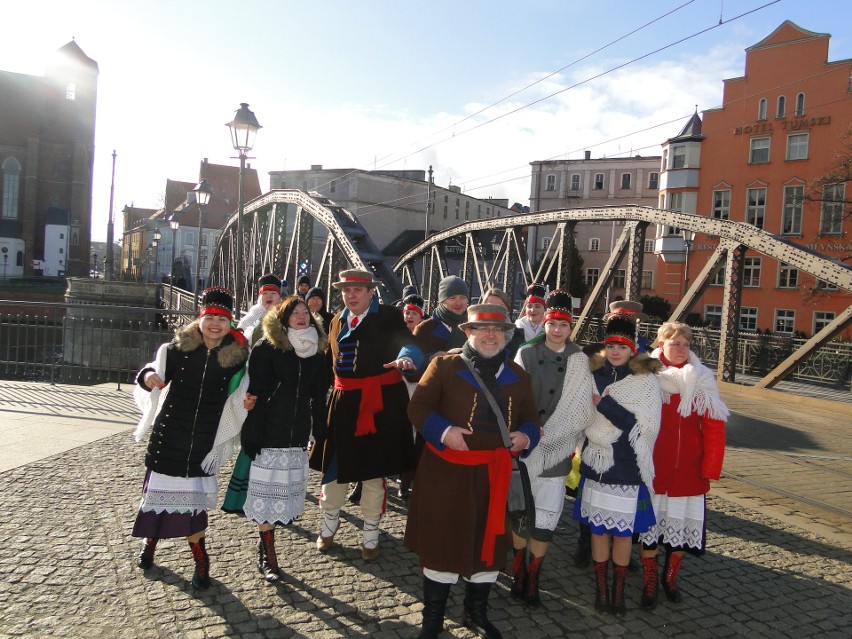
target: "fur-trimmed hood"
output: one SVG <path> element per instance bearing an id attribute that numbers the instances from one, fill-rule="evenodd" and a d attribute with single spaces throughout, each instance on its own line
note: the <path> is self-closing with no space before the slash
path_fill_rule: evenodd
<path id="1" fill-rule="evenodd" d="M 216 352 L 219 365 L 224 368 L 230 368 L 244 362 L 248 356 L 248 350 L 247 345 L 238 343 L 232 336 L 226 335 L 221 345 Z M 177 330 L 173 341 L 181 352 L 190 352 L 205 344 L 199 326 L 199 320 L 197 319 L 189 324 Z"/>
<path id="2" fill-rule="evenodd" d="M 647 354 L 644 353 L 635 355 L 628 360 L 628 368 L 632 374 L 642 375 L 656 373 L 660 371 L 662 367 L 662 363 L 657 359 L 651 357 Z M 606 360 L 603 351 L 592 354 L 589 358 L 589 366 L 591 371 L 594 372 L 602 368 Z"/>
<path id="3" fill-rule="evenodd" d="M 264 337 L 274 348 L 284 351 L 290 351 L 294 349 L 290 342 L 287 331 L 277 317 L 277 312 L 273 309 L 266 313 L 261 322 Z M 323 329 L 321 321 L 317 321 L 315 317 L 317 325 L 318 337 L 318 342 L 317 353 L 323 353 L 326 349 L 328 341 L 327 336 Z"/>

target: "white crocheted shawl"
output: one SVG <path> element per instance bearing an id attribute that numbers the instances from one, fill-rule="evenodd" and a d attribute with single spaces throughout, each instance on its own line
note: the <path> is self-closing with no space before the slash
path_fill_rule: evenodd
<path id="1" fill-rule="evenodd" d="M 592 399 L 594 383 L 589 367 L 588 357 L 583 352 L 578 352 L 567 358 L 565 376 L 563 381 L 561 397 L 555 409 L 543 426 L 543 434 L 539 443 L 524 461 L 531 477 L 537 477 L 545 470 L 552 468 L 569 457 L 576 447 L 578 439 L 590 424 L 596 412 Z"/>
<path id="2" fill-rule="evenodd" d="M 690 351 L 687 364 L 682 367 L 665 366 L 658 375 L 664 404 L 670 403 L 672 394 L 680 394 L 680 403 L 678 407 L 678 413 L 685 417 L 694 412 L 699 415 L 706 415 L 712 419 L 726 421 L 731 413 L 720 396 L 714 372 L 705 366 L 698 358 L 694 352 Z M 662 352 L 658 347 L 651 353 L 652 357 L 660 359 Z"/>
<path id="3" fill-rule="evenodd" d="M 217 473 L 222 463 L 233 455 L 239 449 L 241 428 L 248 413 L 243 404 L 249 382 L 247 368 L 236 390 L 229 395 L 223 410 L 212 449 L 203 460 L 201 465 L 203 470 L 213 476 Z M 138 385 L 134 389 L 134 401 L 143 413 L 133 434 L 135 441 L 139 442 L 146 437 L 165 402 L 170 386 L 169 384 L 161 390 L 156 388 L 148 392 Z M 146 364 L 143 368 L 152 368 L 161 379 L 165 378 L 166 355 L 169 343 L 160 346 L 153 362 Z"/>
<path id="4" fill-rule="evenodd" d="M 636 422 L 628 434 L 628 439 L 635 453 L 642 480 L 648 489 L 652 490 L 654 474 L 653 455 L 654 445 L 660 428 L 661 410 L 660 386 L 656 375 L 649 373 L 632 374 L 606 387 L 603 393 L 609 395 L 624 408 L 635 415 Z M 596 472 L 602 473 L 610 469 L 614 463 L 613 445 L 619 438 L 622 431 L 614 425 L 602 414 L 596 410 L 592 423 L 585 432 L 589 444 L 582 452 L 582 460 Z"/>

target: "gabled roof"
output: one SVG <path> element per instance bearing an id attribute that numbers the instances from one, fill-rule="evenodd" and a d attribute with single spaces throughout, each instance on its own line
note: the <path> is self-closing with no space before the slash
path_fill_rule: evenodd
<path id="1" fill-rule="evenodd" d="M 830 34 L 814 32 L 804 29 L 789 20 L 785 20 L 781 25 L 765 38 L 756 44 L 746 49 L 747 52 L 789 43 L 819 39 L 826 39 L 830 38 Z"/>
<path id="2" fill-rule="evenodd" d="M 72 61 L 84 67 L 88 67 L 97 74 L 98 72 L 98 64 L 86 55 L 73 39 L 56 51 L 58 54 L 68 61 Z"/>

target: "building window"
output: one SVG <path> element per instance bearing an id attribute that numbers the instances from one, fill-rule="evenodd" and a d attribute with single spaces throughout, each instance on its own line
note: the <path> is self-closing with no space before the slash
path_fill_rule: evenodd
<path id="1" fill-rule="evenodd" d="M 586 285 L 592 286 L 596 284 L 599 278 L 599 268 L 586 268 Z"/>
<path id="2" fill-rule="evenodd" d="M 550 236 L 545 236 L 541 238 L 541 248 L 546 251 L 549 247 L 551 243 L 552 239 Z"/>
<path id="3" fill-rule="evenodd" d="M 672 168 L 676 169 L 680 168 L 684 168 L 686 164 L 686 149 L 685 145 L 676 145 L 672 147 Z"/>
<path id="4" fill-rule="evenodd" d="M 446 219 L 448 216 L 448 207 L 445 205 L 443 208 L 443 217 Z"/>
<path id="5" fill-rule="evenodd" d="M 76 99 L 76 83 L 68 83 L 66 86 L 66 100 L 73 101 Z"/>
<path id="6" fill-rule="evenodd" d="M 786 97 L 782 95 L 777 98 L 777 104 L 776 117 L 781 118 L 785 117 L 786 109 Z"/>
<path id="7" fill-rule="evenodd" d="M 779 263 L 778 282 L 778 288 L 797 288 L 798 282 L 798 270 L 790 265 L 782 262 Z"/>
<path id="8" fill-rule="evenodd" d="M 623 173 L 621 177 L 621 189 L 631 189 L 631 173 Z"/>
<path id="9" fill-rule="evenodd" d="M 786 160 L 803 160 L 808 158 L 808 149 L 809 133 L 803 133 L 801 134 L 797 134 L 789 135 L 787 139 L 787 145 Z"/>
<path id="10" fill-rule="evenodd" d="M 596 173 L 594 179 L 594 190 L 602 190 L 604 187 L 604 175 L 601 173 Z"/>
<path id="11" fill-rule="evenodd" d="M 705 305 L 704 319 L 708 326 L 717 329 L 721 327 L 722 315 L 722 305 Z"/>
<path id="12" fill-rule="evenodd" d="M 822 291 L 833 291 L 837 290 L 837 286 L 824 280 L 817 279 L 815 289 Z"/>
<path id="13" fill-rule="evenodd" d="M 330 182 L 330 186 L 329 191 L 332 193 L 336 192 L 336 180 L 331 180 Z"/>
<path id="14" fill-rule="evenodd" d="M 711 280 L 710 283 L 711 286 L 725 286 L 725 269 L 724 264 L 716 271 Z"/>
<path id="15" fill-rule="evenodd" d="M 661 163 L 661 172 L 665 172 L 667 169 L 668 153 L 668 149 L 664 149 L 663 152 Z"/>
<path id="16" fill-rule="evenodd" d="M 444 202 L 445 204 L 448 203 L 448 196 L 446 193 L 444 196 Z"/>
<path id="17" fill-rule="evenodd" d="M 612 286 L 616 288 L 625 288 L 625 279 L 626 273 L 625 269 L 618 269 L 612 281 Z"/>
<path id="18" fill-rule="evenodd" d="M 760 121 L 767 120 L 767 99 L 763 98 L 759 100 L 758 115 L 757 119 Z"/>
<path id="19" fill-rule="evenodd" d="M 653 253 L 654 251 L 654 245 L 655 241 L 652 239 L 646 239 L 644 242 L 644 252 L 647 253 Z"/>
<path id="20" fill-rule="evenodd" d="M 556 181 L 556 175 L 546 175 L 546 186 L 545 191 L 555 191 Z"/>
<path id="21" fill-rule="evenodd" d="M 747 201 L 746 222 L 755 226 L 761 230 L 764 226 L 765 202 L 766 198 L 766 188 L 753 188 L 747 190 Z"/>
<path id="22" fill-rule="evenodd" d="M 801 229 L 804 194 L 804 186 L 789 186 L 784 188 L 784 201 L 781 232 L 784 234 L 790 234 L 797 235 L 801 234 Z"/>
<path id="23" fill-rule="evenodd" d="M 651 270 L 642 270 L 642 277 L 641 288 L 648 290 L 653 290 L 654 286 L 654 272 Z"/>
<path id="24" fill-rule="evenodd" d="M 591 238 L 589 241 L 589 251 L 596 252 L 600 250 L 600 239 L 598 238 Z"/>
<path id="25" fill-rule="evenodd" d="M 758 163 L 768 163 L 770 156 L 770 138 L 753 138 L 750 142 L 750 148 L 749 163 L 755 164 Z"/>
<path id="26" fill-rule="evenodd" d="M 775 313 L 774 332 L 781 333 L 791 334 L 794 332 L 795 320 L 795 310 L 789 309 L 776 309 Z"/>
<path id="27" fill-rule="evenodd" d="M 739 330 L 756 332 L 757 326 L 757 321 L 758 309 L 755 307 L 741 307 L 739 321 Z"/>
<path id="28" fill-rule="evenodd" d="M 655 172 L 651 172 L 649 175 L 648 188 L 652 190 L 657 190 L 659 187 L 659 173 Z"/>
<path id="29" fill-rule="evenodd" d="M 748 287 L 760 287 L 760 276 L 762 257 L 744 257 L 743 276 L 743 286 Z"/>
<path id="30" fill-rule="evenodd" d="M 820 234 L 829 235 L 838 235 L 842 233 L 842 228 L 845 194 L 845 183 L 838 183 L 840 184 L 826 185 L 823 190 L 823 197 L 820 227 Z"/>
<path id="31" fill-rule="evenodd" d="M 813 334 L 816 334 L 830 324 L 835 318 L 835 313 L 827 311 L 815 311 L 813 318 Z"/>
<path id="32" fill-rule="evenodd" d="M 13 219 L 18 219 L 19 192 L 21 165 L 13 156 L 3 161 L 2 168 L 3 181 L 2 214 L 2 218 Z"/>
<path id="33" fill-rule="evenodd" d="M 570 191 L 580 191 L 580 174 L 572 174 L 571 176 Z"/>
<path id="34" fill-rule="evenodd" d="M 718 190 L 713 192 L 713 203 L 712 216 L 716 219 L 728 220 L 730 217 L 730 202 L 731 190 Z"/>
<path id="35" fill-rule="evenodd" d="M 668 210 L 673 210 L 678 211 L 682 210 L 683 198 L 683 192 L 676 192 L 672 193 L 666 193 L 667 206 L 665 208 Z"/>
<path id="36" fill-rule="evenodd" d="M 796 99 L 795 116 L 800 116 L 804 115 L 805 103 L 805 93 L 798 93 Z"/>

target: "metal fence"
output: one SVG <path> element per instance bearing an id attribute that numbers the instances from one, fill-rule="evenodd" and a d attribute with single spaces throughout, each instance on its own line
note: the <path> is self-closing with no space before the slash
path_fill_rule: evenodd
<path id="1" fill-rule="evenodd" d="M 800 364 L 787 379 L 807 383 L 852 390 L 852 342 L 834 341 L 825 345 Z M 763 378 L 808 340 L 777 335 L 740 332 L 738 341 L 737 372 Z M 707 366 L 715 370 L 718 360 L 720 333 L 718 329 L 692 327 L 693 335 L 692 349 Z M 581 340 L 585 344 L 603 340 L 604 324 L 601 319 L 594 319 L 589 322 Z M 654 342 L 660 323 L 640 323 L 640 335 Z"/>
<path id="2" fill-rule="evenodd" d="M 129 383 L 142 364 L 151 361 L 158 346 L 172 337 L 175 325 L 180 325 L 191 312 L 135 307 L 121 307 L 106 305 L 45 303 L 22 301 L 0 300 L 0 378 L 72 384 Z"/>
<path id="3" fill-rule="evenodd" d="M 176 304 L 181 310 L 172 311 L 160 309 L 103 305 L 46 303 L 0 300 L 0 378 L 75 384 L 89 384 L 111 382 L 128 383 L 143 364 L 151 360 L 158 346 L 172 337 L 175 327 L 194 319 L 192 294 L 175 288 Z M 852 381 L 852 342 L 831 342 L 820 349 L 800 365 L 788 379 L 848 390 Z M 741 334 L 738 346 L 737 372 L 763 377 L 806 340 L 771 335 Z M 693 348 L 703 362 L 713 369 L 717 366 L 720 331 L 697 327 L 694 331 Z M 603 340 L 603 322 L 593 318 L 584 332 L 582 343 L 590 343 Z M 639 332 L 651 342 L 660 324 L 644 323 Z"/>

